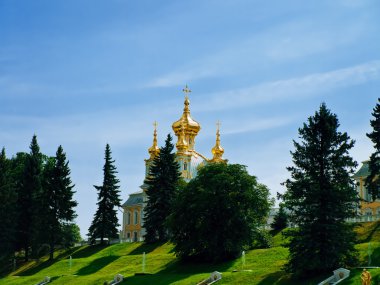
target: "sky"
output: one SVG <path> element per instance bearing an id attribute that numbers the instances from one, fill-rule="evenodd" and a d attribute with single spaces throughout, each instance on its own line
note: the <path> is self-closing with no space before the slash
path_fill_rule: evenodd
<path id="1" fill-rule="evenodd" d="M 216 121 L 221 121 L 221 142 L 228 162 L 246 165 L 248 172 L 270 188 L 272 196 L 285 191 L 281 183 L 290 177 L 286 167 L 292 164 L 290 152 L 293 148 L 293 140 L 299 141 L 298 130 L 324 101 L 340 122 L 339 130 L 348 133 L 356 142 L 351 154 L 358 163 L 368 159 L 373 149 L 372 144 L 365 134 L 371 131 L 369 122 L 380 92 L 380 0 L 321 0 L 317 1 L 283 0 L 254 1 L 250 0 L 135 1 L 127 0 L 33 0 L 0 0 L 0 147 L 5 147 L 7 156 L 11 157 L 18 152 L 28 152 L 32 136 L 36 134 L 42 153 L 53 156 L 61 144 L 68 158 L 78 203 L 76 220 L 84 238 L 96 210 L 97 192 L 93 186 L 102 184 L 105 146 L 109 142 L 118 172 L 122 201 L 126 201 L 128 194 L 138 191 L 144 179 L 144 159 L 149 157 L 147 150 L 152 144 L 153 122 L 157 120 L 159 146 L 163 144 L 168 133 L 173 133 L 170 126 L 182 115 L 184 96 L 182 89 L 187 84 L 192 91 L 190 95 L 192 117 L 202 125 L 194 148 L 211 159 L 211 149 L 215 143 Z"/>

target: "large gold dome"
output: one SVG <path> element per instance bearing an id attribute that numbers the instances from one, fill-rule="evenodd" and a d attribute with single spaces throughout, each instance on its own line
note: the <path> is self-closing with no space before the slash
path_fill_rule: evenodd
<path id="1" fill-rule="evenodd" d="M 187 96 L 186 97 L 184 102 L 185 108 L 184 106 L 184 111 L 180 119 L 177 121 L 173 123 L 172 128 L 176 135 L 178 137 L 181 133 L 183 128 L 184 133 L 188 135 L 197 135 L 197 134 L 201 128 L 199 123 L 197 122 L 191 117 L 190 112 L 189 106 L 190 102 Z"/>

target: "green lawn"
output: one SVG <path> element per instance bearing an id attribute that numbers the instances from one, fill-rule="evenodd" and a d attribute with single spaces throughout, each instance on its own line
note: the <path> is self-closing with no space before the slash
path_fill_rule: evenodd
<path id="1" fill-rule="evenodd" d="M 282 233 L 278 233 L 274 238 L 274 247 L 267 249 L 260 249 L 248 251 L 245 258 L 245 267 L 242 269 L 242 262 L 240 258 L 233 261 L 216 264 L 182 264 L 176 258 L 173 252 L 173 245 L 167 244 L 145 245 L 141 243 L 127 243 L 108 246 L 87 246 L 75 248 L 68 251 L 57 252 L 55 262 L 50 262 L 43 259 L 38 262 L 33 261 L 23 265 L 14 272 L 0 279 L 0 284 L 36 284 L 46 276 L 50 276 L 52 280 L 51 284 L 103 284 L 103 282 L 112 280 L 114 275 L 119 273 L 125 276 L 125 281 L 121 284 L 152 284 L 156 285 L 173 284 L 194 284 L 208 277 L 211 272 L 216 270 L 223 273 L 223 279 L 217 284 L 245 284 L 272 285 L 276 284 L 283 285 L 302 285 L 315 284 L 329 276 L 322 276 L 309 280 L 297 281 L 291 280 L 289 275 L 282 271 L 282 267 L 285 263 L 288 253 L 287 249 L 281 246 L 283 242 Z M 380 265 L 380 234 L 379 223 L 368 223 L 363 226 L 357 226 L 358 238 L 361 243 L 356 245 L 360 252 L 361 264 L 368 265 L 368 242 L 371 242 L 372 254 L 372 264 Z M 361 269 L 352 270 L 351 278 L 341 284 L 359 284 Z M 146 271 L 152 275 L 134 275 L 142 271 L 142 253 L 146 251 Z M 370 270 L 376 285 L 380 280 L 380 270 L 375 268 Z M 72 267 L 69 266 L 69 255 L 72 255 Z"/>

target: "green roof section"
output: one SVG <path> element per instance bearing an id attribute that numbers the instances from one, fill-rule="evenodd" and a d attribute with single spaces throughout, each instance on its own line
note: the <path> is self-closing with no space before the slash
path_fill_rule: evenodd
<path id="1" fill-rule="evenodd" d="M 138 205 L 142 205 L 143 203 L 143 191 L 139 191 L 141 192 L 137 192 L 132 194 L 131 193 L 128 199 L 122 206 L 122 207 Z"/>
<path id="2" fill-rule="evenodd" d="M 363 161 L 362 164 L 361 168 L 353 175 L 353 178 L 356 179 L 362 177 L 367 177 L 369 174 L 369 161 L 367 160 L 368 161 Z"/>

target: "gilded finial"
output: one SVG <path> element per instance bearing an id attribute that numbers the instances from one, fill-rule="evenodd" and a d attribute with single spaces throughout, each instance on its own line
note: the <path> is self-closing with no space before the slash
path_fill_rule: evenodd
<path id="1" fill-rule="evenodd" d="M 148 149 L 149 155 L 150 153 L 150 158 L 152 158 L 152 159 L 157 155 L 159 154 L 160 150 L 157 144 L 157 127 L 158 125 L 156 121 L 153 124 L 154 128 L 153 141 L 153 145 Z"/>
<path id="2" fill-rule="evenodd" d="M 222 158 L 224 151 L 224 150 L 220 143 L 220 126 L 221 124 L 219 120 L 216 124 L 217 128 L 216 135 L 216 141 L 215 145 L 212 149 L 213 159 L 212 157 L 211 162 L 226 162 L 226 160 Z"/>

